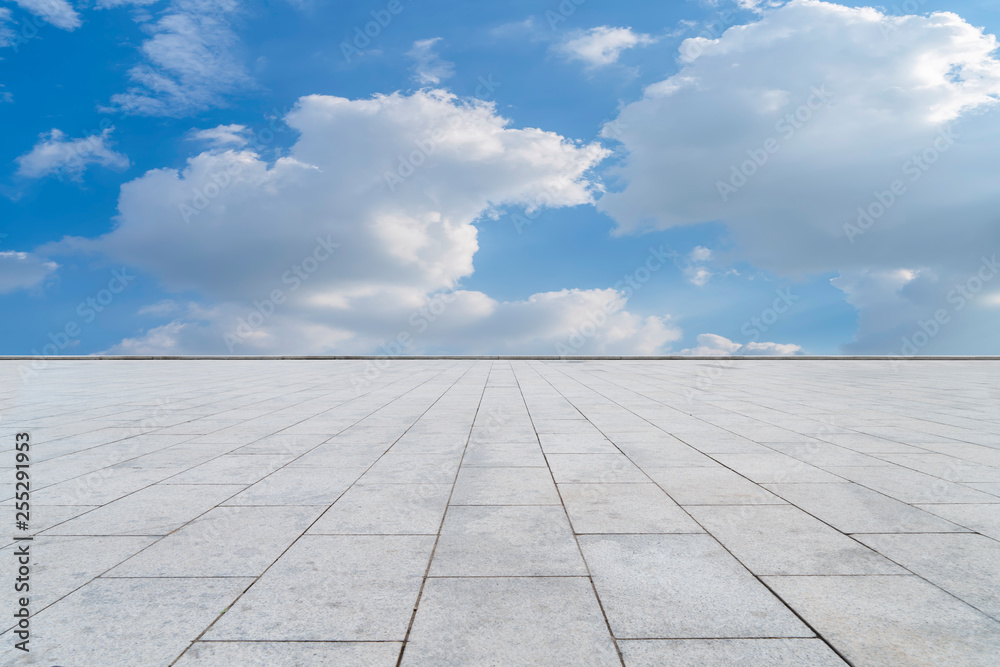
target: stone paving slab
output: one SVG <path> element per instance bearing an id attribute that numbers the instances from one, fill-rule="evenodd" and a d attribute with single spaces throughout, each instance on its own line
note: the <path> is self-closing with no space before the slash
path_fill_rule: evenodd
<path id="1" fill-rule="evenodd" d="M 584 577 L 477 578 L 433 578 L 427 582 L 408 642 L 403 665 L 615 665 L 621 665 L 616 648 L 589 580 Z"/>
<path id="2" fill-rule="evenodd" d="M 23 381 L 19 361 L 0 361 L 0 506 L 10 528 L 0 549 L 6 571 L 0 664 L 53 665 L 559 665 L 997 665 L 1000 637 L 1000 361 L 714 361 L 393 359 L 374 366 L 368 360 L 53 360 Z M 31 653 L 14 649 L 14 434 L 31 433 Z"/>
<path id="3" fill-rule="evenodd" d="M 619 642 L 625 663 L 629 667 L 661 667 L 665 665 L 674 665 L 688 667 L 796 667 L 843 667 L 847 664 L 821 639 L 710 639 L 706 640 L 624 640 Z"/>

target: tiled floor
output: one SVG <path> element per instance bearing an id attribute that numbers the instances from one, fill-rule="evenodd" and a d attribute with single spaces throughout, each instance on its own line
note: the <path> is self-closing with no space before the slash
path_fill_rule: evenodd
<path id="1" fill-rule="evenodd" d="M 10 537 L 14 531 L 14 433 L 31 433 L 31 653 L 16 651 L 9 627 L 0 642 L 0 663 L 48 665 L 692 665 L 998 665 L 1000 647 L 1000 361 L 575 361 L 508 360 L 282 361 L 53 361 L 22 378 L 27 361 L 0 361 L 0 488 Z M 4 619 L 13 619 L 14 544 L 8 536 L 0 560 Z"/>

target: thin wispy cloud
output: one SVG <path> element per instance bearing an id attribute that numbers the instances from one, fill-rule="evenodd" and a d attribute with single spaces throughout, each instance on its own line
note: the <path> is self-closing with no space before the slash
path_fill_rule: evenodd
<path id="1" fill-rule="evenodd" d="M 455 74 L 454 63 L 444 60 L 434 51 L 435 45 L 441 41 L 440 37 L 416 41 L 407 53 L 408 57 L 415 61 L 414 68 L 414 78 L 422 85 L 437 85 Z"/>
<path id="2" fill-rule="evenodd" d="M 55 27 L 71 31 L 81 26 L 82 22 L 79 15 L 67 0 L 13 0 L 19 7 L 32 14 L 41 18 Z"/>
<path id="3" fill-rule="evenodd" d="M 253 86 L 253 81 L 243 64 L 242 43 L 232 26 L 240 17 L 242 6 L 234 0 L 173 0 L 164 14 L 156 21 L 145 26 L 151 36 L 140 46 L 143 62 L 128 70 L 133 86 L 126 92 L 112 96 L 110 109 L 127 114 L 164 116 L 183 116 L 214 107 L 228 106 L 233 95 Z"/>
<path id="4" fill-rule="evenodd" d="M 58 270 L 58 264 L 32 253 L 12 251 L 0 251 L 0 294 L 12 292 L 17 290 L 35 288 Z"/>

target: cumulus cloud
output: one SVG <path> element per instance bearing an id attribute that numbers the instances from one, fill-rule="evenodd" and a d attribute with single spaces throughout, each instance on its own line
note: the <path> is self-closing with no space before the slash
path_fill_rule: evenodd
<path id="1" fill-rule="evenodd" d="M 499 302 L 482 293 L 462 289 L 461 280 L 473 272 L 473 258 L 478 248 L 476 224 L 505 208 L 563 207 L 590 204 L 601 188 L 588 174 L 609 152 L 596 144 L 582 144 L 536 128 L 515 129 L 486 102 L 463 102 L 447 92 L 432 90 L 355 100 L 319 95 L 303 97 L 284 121 L 301 135 L 286 155 L 269 164 L 249 150 L 210 150 L 192 157 L 184 170 L 156 169 L 122 187 L 115 230 L 97 239 L 66 239 L 51 250 L 97 252 L 155 276 L 168 290 L 198 292 L 204 300 L 173 321 L 120 344 L 115 351 L 262 352 L 373 352 L 402 333 L 410 337 L 406 351 L 443 349 L 533 351 L 555 354 L 558 342 L 580 351 L 654 352 L 680 336 L 666 316 L 640 317 L 626 311 L 624 295 L 612 290 L 565 290 L 534 295 L 522 300 Z"/>
<path id="2" fill-rule="evenodd" d="M 241 7 L 237 0 L 172 0 L 168 9 L 156 22 L 144 26 L 151 36 L 140 47 L 145 61 L 129 70 L 129 77 L 134 84 L 127 92 L 111 96 L 111 109 L 124 113 L 143 115 L 182 116 L 213 107 L 227 106 L 227 98 L 253 85 L 253 81 L 245 69 L 240 53 L 242 45 L 232 26 L 238 18 Z"/>
<path id="3" fill-rule="evenodd" d="M 896 271 L 900 267 L 937 276 L 941 290 L 976 267 L 982 250 L 1000 248 L 1000 228 L 994 223 L 1000 195 L 995 186 L 995 156 L 1000 146 L 1000 125 L 996 121 L 1000 79 L 997 40 L 953 13 L 939 12 L 924 16 L 889 16 L 871 8 L 854 8 L 813 0 L 797 0 L 764 12 L 756 22 L 731 28 L 716 39 L 690 38 L 681 44 L 681 70 L 647 89 L 641 99 L 625 106 L 603 135 L 623 142 L 627 159 L 612 175 L 620 184 L 597 204 L 617 221 L 619 234 L 720 220 L 727 225 L 736 244 L 734 255 L 763 269 L 786 275 Z M 921 308 L 931 307 L 944 296 L 940 290 L 904 290 L 901 294 Z M 885 353 L 876 341 L 858 341 L 862 349 Z"/>
<path id="4" fill-rule="evenodd" d="M 6 251 L 0 251 L 0 293 L 8 293 L 20 289 L 28 289 L 38 285 L 57 270 L 58 264 L 28 252 Z"/>
<path id="5" fill-rule="evenodd" d="M 106 352 L 114 354 L 142 354 L 196 351 L 210 353 L 262 354 L 298 352 L 334 352 L 342 354 L 399 353 L 533 354 L 556 355 L 599 354 L 657 354 L 669 350 L 669 344 L 681 338 L 681 331 L 665 317 L 652 316 L 642 317 L 626 311 L 624 294 L 613 290 L 571 290 L 535 294 L 524 300 L 499 302 L 480 292 L 462 290 L 425 296 L 403 319 L 395 308 L 346 309 L 335 317 L 317 318 L 315 314 L 292 308 L 266 317 L 264 326 L 255 326 L 254 314 L 262 311 L 228 302 L 212 308 L 192 306 L 184 316 L 122 341 Z"/>
<path id="6" fill-rule="evenodd" d="M 697 347 L 683 349 L 677 354 L 695 356 L 733 356 L 766 355 L 783 356 L 799 354 L 803 351 L 800 346 L 792 344 L 782 344 L 771 342 L 751 342 L 743 344 L 737 343 L 717 334 L 701 334 L 696 338 Z"/>
<path id="7" fill-rule="evenodd" d="M 111 149 L 110 135 L 112 130 L 108 128 L 101 133 L 70 140 L 61 130 L 53 129 L 49 132 L 42 134 L 38 143 L 27 153 L 15 159 L 18 166 L 17 174 L 29 178 L 40 178 L 51 175 L 55 175 L 72 180 L 79 181 L 87 168 L 94 164 L 108 168 L 120 170 L 128 169 L 130 162 L 126 156 Z"/>
<path id="8" fill-rule="evenodd" d="M 67 0 L 12 0 L 21 8 L 41 18 L 52 25 L 65 30 L 72 31 L 79 27 L 82 23 L 78 14 Z"/>
<path id="9" fill-rule="evenodd" d="M 436 85 L 454 75 L 454 63 L 444 60 L 434 51 L 434 46 L 441 40 L 440 36 L 428 39 L 416 41 L 407 53 L 408 57 L 414 60 L 415 79 L 422 85 Z"/>
<path id="10" fill-rule="evenodd" d="M 578 32 L 565 41 L 554 46 L 554 51 L 569 60 L 583 61 L 588 67 L 601 67 L 616 63 L 623 50 L 650 44 L 655 41 L 651 36 L 634 32 L 629 27 L 619 27 L 599 26 L 584 32 Z"/>

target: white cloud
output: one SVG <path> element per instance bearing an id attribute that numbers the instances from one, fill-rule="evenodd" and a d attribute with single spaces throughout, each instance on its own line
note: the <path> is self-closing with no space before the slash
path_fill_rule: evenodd
<path id="1" fill-rule="evenodd" d="M 436 85 L 454 75 L 454 63 L 444 60 L 433 50 L 436 43 L 440 41 L 440 37 L 415 41 L 407 56 L 414 60 L 415 78 L 421 85 Z"/>
<path id="2" fill-rule="evenodd" d="M 517 39 L 526 38 L 536 42 L 539 38 L 540 27 L 533 17 L 529 17 L 521 21 L 505 23 L 498 26 L 490 30 L 490 34 L 495 37 L 502 39 Z"/>
<path id="3" fill-rule="evenodd" d="M 689 283 L 699 287 L 705 286 L 715 274 L 702 263 L 712 259 L 712 251 L 705 247 L 701 246 L 697 246 L 687 255 L 686 259 L 679 259 L 675 258 L 685 277 Z"/>
<path id="4" fill-rule="evenodd" d="M 237 124 L 230 124 L 228 125 L 220 125 L 214 128 L 202 130 L 192 131 L 190 138 L 195 140 L 206 141 L 213 147 L 224 147 L 228 146 L 241 147 L 246 145 L 249 141 L 245 134 L 247 127 Z"/>
<path id="5" fill-rule="evenodd" d="M 1000 60 L 996 58 L 997 40 L 952 13 L 895 17 L 870 8 L 854 8 L 812 0 L 797 0 L 765 12 L 755 23 L 731 28 L 716 39 L 692 38 L 681 44 L 681 70 L 647 89 L 642 99 L 627 105 L 603 133 L 623 142 L 627 158 L 612 174 L 622 185 L 603 197 L 597 206 L 613 217 L 622 233 L 722 220 L 729 227 L 737 258 L 782 275 L 880 273 L 904 267 L 938 276 L 936 289 L 904 290 L 901 297 L 926 310 L 941 301 L 950 281 L 959 279 L 978 264 L 980 252 L 1000 247 L 1000 228 L 994 223 L 1000 200 L 993 176 L 1000 138 L 996 101 L 1000 93 Z M 897 179 L 904 190 L 853 244 L 844 226 L 857 225 L 860 207 L 878 209 Z M 889 352 L 874 339 L 857 343 L 870 352 Z"/>
<path id="6" fill-rule="evenodd" d="M 101 351 L 101 354 L 132 355 L 171 354 L 183 354 L 190 351 L 187 347 L 180 347 L 179 337 L 193 326 L 189 323 L 176 320 L 164 325 L 145 332 L 143 336 L 132 338 L 126 338 L 109 349 Z"/>
<path id="7" fill-rule="evenodd" d="M 623 50 L 653 43 L 654 39 L 648 35 L 635 33 L 630 28 L 599 26 L 584 32 L 578 32 L 565 41 L 553 47 L 554 51 L 568 59 L 582 61 L 590 67 L 600 67 L 616 63 Z"/>
<path id="8" fill-rule="evenodd" d="M 684 273 L 690 283 L 700 287 L 705 285 L 714 274 L 703 266 L 692 265 L 684 269 Z"/>
<path id="9" fill-rule="evenodd" d="M 34 287 L 40 284 L 58 268 L 58 264 L 28 252 L 6 251 L 0 251 L 0 293 L 8 293 L 20 289 L 26 289 Z"/>
<path id="10" fill-rule="evenodd" d="M 691 261 L 698 262 L 708 261 L 712 256 L 712 250 L 702 246 L 697 246 L 690 252 L 690 257 Z"/>
<path id="11" fill-rule="evenodd" d="M 286 156 L 269 163 L 247 150 L 209 150 L 191 158 L 185 170 L 155 169 L 122 187 L 115 230 L 95 240 L 67 239 L 50 249 L 63 252 L 96 251 L 153 275 L 169 290 L 198 292 L 204 302 L 169 324 L 122 343 L 118 351 L 145 349 L 228 352 L 222 336 L 255 313 L 264 320 L 238 344 L 234 352 L 370 352 L 402 331 L 412 335 L 412 350 L 461 349 L 529 350 L 555 354 L 555 343 L 567 342 L 574 331 L 586 331 L 579 350 L 653 351 L 680 336 L 665 317 L 642 318 L 626 311 L 623 296 L 611 290 L 563 290 L 503 303 L 461 287 L 461 280 L 471 274 L 478 245 L 476 223 L 503 207 L 563 207 L 590 203 L 600 187 L 587 172 L 609 153 L 597 144 L 584 145 L 538 129 L 515 129 L 486 102 L 463 102 L 442 90 L 355 100 L 318 95 L 303 97 L 285 120 L 301 136 Z M 272 308 L 265 303 L 277 288 L 286 300 Z M 590 316 L 605 322 L 591 332 Z"/>
<path id="12" fill-rule="evenodd" d="M 15 34 L 10 24 L 12 23 L 10 10 L 4 7 L 0 7 L 0 48 L 9 46 L 15 38 Z M 9 93 L 0 93 L 0 101 L 11 101 L 3 98 L 9 95 Z M 1 83 L 0 87 L 3 87 Z"/>
<path id="13" fill-rule="evenodd" d="M 799 354 L 803 351 L 800 346 L 792 344 L 782 344 L 770 342 L 751 342 L 744 344 L 737 343 L 717 334 L 700 334 L 697 338 L 697 347 L 680 350 L 677 354 L 695 356 L 747 356 L 754 355 L 783 356 Z"/>
<path id="14" fill-rule="evenodd" d="M 155 23 L 145 26 L 151 37 L 142 44 L 141 50 L 145 61 L 129 70 L 129 76 L 135 85 L 126 92 L 112 96 L 111 109 L 125 113 L 147 115 L 182 116 L 213 107 L 227 106 L 228 96 L 252 86 L 253 81 L 246 71 L 241 56 L 241 43 L 232 26 L 242 8 L 236 0 L 172 0 L 170 7 Z"/>
<path id="15" fill-rule="evenodd" d="M 169 298 L 155 303 L 143 306 L 136 313 L 140 315 L 162 316 L 176 313 L 180 308 L 179 304 Z"/>
<path id="16" fill-rule="evenodd" d="M 12 0 L 21 8 L 43 19 L 55 27 L 70 31 L 74 30 L 81 25 L 80 17 L 67 0 Z"/>
<path id="17" fill-rule="evenodd" d="M 741 9 L 757 13 L 761 13 L 768 8 L 774 8 L 782 6 L 784 4 L 784 0 L 736 0 L 736 3 Z"/>
<path id="18" fill-rule="evenodd" d="M 147 6 L 160 1 L 158 0 L 97 0 L 96 8 L 101 9 L 107 9 L 130 5 L 137 6 Z"/>
<path id="19" fill-rule="evenodd" d="M 17 174 L 29 178 L 40 178 L 54 174 L 73 180 L 79 181 L 88 166 L 94 164 L 113 169 L 122 170 L 127 169 L 130 163 L 126 156 L 111 149 L 109 140 L 111 129 L 104 130 L 101 134 L 74 139 L 68 139 L 64 133 L 57 129 L 53 129 L 48 133 L 42 134 L 38 143 L 27 153 L 15 159 L 18 165 Z"/>
<path id="20" fill-rule="evenodd" d="M 406 317 L 393 308 L 344 311 L 336 318 L 318 318 L 296 309 L 271 316 L 263 327 L 245 330 L 250 333 L 230 349 L 223 340 L 226 335 L 241 335 L 239 324 L 247 321 L 252 309 L 229 303 L 210 309 L 192 308 L 185 316 L 123 341 L 106 352 L 116 354 L 188 353 L 192 352 L 252 354 L 331 352 L 342 354 L 394 353 L 537 354 L 658 354 L 669 350 L 669 344 L 681 338 L 681 332 L 665 317 L 640 317 L 625 310 L 625 296 L 613 290 L 594 289 L 539 293 L 521 301 L 497 302 L 481 292 L 459 290 L 445 295 L 425 296 Z M 602 326 L 587 328 L 597 313 L 608 313 Z M 409 337 L 399 349 L 387 346 L 401 334 Z"/>

